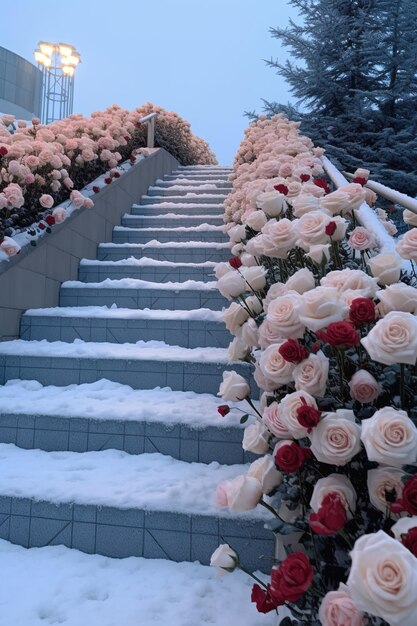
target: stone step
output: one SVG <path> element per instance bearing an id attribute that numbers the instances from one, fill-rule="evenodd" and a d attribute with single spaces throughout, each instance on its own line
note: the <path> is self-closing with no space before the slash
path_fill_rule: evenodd
<path id="1" fill-rule="evenodd" d="M 100 282 L 108 278 L 114 280 L 126 278 L 141 279 L 141 280 L 161 283 L 172 282 L 183 282 L 188 280 L 207 281 L 212 281 L 215 279 L 214 270 L 216 264 L 212 262 L 207 262 L 198 264 L 186 263 L 174 263 L 167 261 L 158 261 L 145 257 L 139 260 L 132 258 L 120 261 L 96 261 L 82 260 L 79 267 L 78 276 L 79 281 L 90 283 Z"/>
<path id="2" fill-rule="evenodd" d="M 222 213 L 224 201 L 228 195 L 223 193 L 222 195 L 210 194 L 179 195 L 165 196 L 158 195 L 160 196 L 142 195 L 140 203 L 142 205 L 157 204 L 176 204 L 180 205 L 185 204 L 191 204 L 196 205 L 200 204 L 204 205 L 209 204 L 218 206 L 219 210 L 219 213 Z"/>
<path id="3" fill-rule="evenodd" d="M 203 180 L 196 180 L 192 177 L 191 179 L 183 177 L 176 178 L 171 176 L 170 179 L 158 179 L 155 184 L 159 188 L 167 189 L 174 188 L 177 186 L 190 188 L 194 187 L 198 190 L 202 190 L 207 185 L 211 188 L 214 186 L 219 189 L 223 189 L 228 190 L 232 188 L 232 182 L 224 179 L 217 179 L 215 178 L 207 182 Z"/>
<path id="4" fill-rule="evenodd" d="M 216 412 L 221 400 L 213 395 L 178 391 L 168 389 L 134 390 L 129 386 L 107 381 L 63 387 L 43 386 L 35 381 L 23 381 L 15 380 L 0 388 L 0 443 L 10 443 L 26 449 L 41 449 L 47 451 L 65 451 L 82 452 L 107 449 L 117 449 L 132 454 L 160 452 L 182 461 L 208 463 L 215 461 L 226 465 L 250 462 L 255 456 L 242 450 L 242 427 L 239 423 L 240 412 L 233 412 L 223 418 Z M 236 403 L 236 407 L 246 410 L 245 403 Z"/>
<path id="5" fill-rule="evenodd" d="M 0 385 L 11 379 L 37 380 L 43 385 L 64 385 L 94 382 L 104 378 L 112 381 L 129 385 L 135 389 L 149 389 L 168 386 L 173 390 L 217 394 L 222 378 L 223 371 L 233 370 L 245 377 L 251 384 L 254 398 L 260 393 L 255 390 L 251 375 L 253 368 L 249 363 L 239 362 L 229 363 L 226 348 L 185 348 L 166 344 L 162 342 L 140 342 L 133 344 L 123 344 L 75 341 L 75 343 L 15 340 L 0 343 Z"/>
<path id="6" fill-rule="evenodd" d="M 132 228 L 121 226 L 116 226 L 113 230 L 113 234 L 112 239 L 113 243 L 145 243 L 155 240 L 162 243 L 175 241 L 182 242 L 194 241 L 217 242 L 227 242 L 222 226 L 211 226 L 208 224 L 203 224 L 193 227 L 163 228 Z"/>
<path id="7" fill-rule="evenodd" d="M 206 214 L 198 215 L 176 214 L 170 213 L 163 215 L 146 215 L 134 214 L 136 215 L 125 214 L 122 218 L 122 226 L 140 228 L 159 227 L 172 228 L 185 226 L 187 227 L 200 225 L 204 223 L 208 223 L 212 225 L 220 225 L 224 224 L 222 215 L 208 215 Z"/>
<path id="8" fill-rule="evenodd" d="M 229 244 L 223 244 L 202 242 L 193 242 L 193 247 L 188 243 L 169 242 L 162 244 L 156 241 L 146 244 L 124 244 L 104 243 L 99 245 L 97 249 L 97 258 L 100 260 L 115 261 L 132 257 L 139 259 L 144 256 L 155 259 L 176 262 L 192 262 L 196 263 L 208 261 L 220 262 L 229 260 L 231 253 Z"/>
<path id="9" fill-rule="evenodd" d="M 140 340 L 147 341 L 155 340 L 188 348 L 210 346 L 226 348 L 232 339 L 223 322 L 222 312 L 205 309 L 198 309 L 191 311 L 138 310 L 101 307 L 57 307 L 48 309 L 30 309 L 21 317 L 20 337 L 25 340 L 40 340 L 72 342 L 76 339 L 95 342 L 134 343 Z"/>
<path id="10" fill-rule="evenodd" d="M 245 465 L 190 464 L 157 454 L 130 455 L 114 450 L 79 454 L 71 452 L 56 452 L 52 454 L 39 450 L 24 450 L 3 443 L 0 447 L 0 537 L 29 548 L 60 544 L 86 552 L 115 557 L 141 556 L 179 561 L 198 561 L 208 564 L 212 553 L 220 543 L 228 542 L 245 557 L 245 564 L 248 568 L 270 570 L 271 564 L 267 559 L 260 559 L 259 555 L 272 555 L 274 548 L 274 534 L 263 525 L 271 516 L 260 507 L 249 513 L 233 514 L 215 508 L 212 497 L 218 483 L 236 476 L 246 469 Z"/>
<path id="11" fill-rule="evenodd" d="M 172 216 L 181 215 L 194 216 L 209 215 L 211 220 L 212 217 L 223 218 L 223 207 L 220 205 L 198 205 L 167 203 L 163 203 L 158 205 L 151 204 L 143 205 L 133 204 L 131 210 L 131 214 L 135 215 L 164 216 Z"/>
<path id="12" fill-rule="evenodd" d="M 212 173 L 218 173 L 220 172 L 229 173 L 233 172 L 233 167 L 225 166 L 184 166 L 179 165 L 175 172 L 191 172 Z"/>
<path id="13" fill-rule="evenodd" d="M 174 181 L 178 180 L 189 181 L 200 181 L 204 183 L 208 183 L 216 181 L 223 181 L 229 183 L 229 173 L 225 174 L 216 174 L 214 173 L 210 174 L 188 173 L 182 172 L 177 174 L 165 175 L 164 178 L 165 181 Z"/>
<path id="14" fill-rule="evenodd" d="M 203 188 L 186 186 L 177 185 L 175 186 L 166 188 L 158 186 L 149 187 L 147 196 L 157 196 L 159 197 L 164 196 L 168 198 L 179 196 L 186 196 L 190 194 L 198 196 L 200 195 L 207 196 L 220 196 L 224 197 L 228 193 L 224 189 L 220 189 L 213 185 L 205 185 Z"/>

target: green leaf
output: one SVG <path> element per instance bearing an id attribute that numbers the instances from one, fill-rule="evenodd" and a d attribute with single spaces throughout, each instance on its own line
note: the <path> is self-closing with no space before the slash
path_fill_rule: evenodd
<path id="1" fill-rule="evenodd" d="M 240 424 L 242 424 L 246 423 L 249 417 L 249 416 L 250 415 L 246 414 L 242 416 L 240 420 Z"/>

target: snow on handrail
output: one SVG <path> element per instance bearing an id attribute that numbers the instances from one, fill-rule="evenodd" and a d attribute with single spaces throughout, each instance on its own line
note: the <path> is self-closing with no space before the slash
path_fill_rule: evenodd
<path id="1" fill-rule="evenodd" d="M 379 245 L 381 253 L 395 252 L 396 243 L 393 237 L 388 234 L 379 218 L 369 205 L 364 202 L 355 212 L 355 216 L 362 225 L 373 233 Z M 327 157 L 323 156 L 321 159 L 323 166 L 327 174 L 336 187 L 341 187 L 350 183 L 344 176 Z"/>
<path id="2" fill-rule="evenodd" d="M 417 214 L 417 199 L 411 197 L 401 192 L 395 190 L 387 186 L 377 182 L 370 180 L 368 180 L 365 186 L 369 188 L 379 195 L 383 196 L 388 199 L 393 201 L 395 203 L 400 205 L 414 213 Z M 349 179 L 354 178 L 354 175 L 346 172 L 345 174 Z"/>
<path id="3" fill-rule="evenodd" d="M 154 145 L 155 119 L 157 115 L 157 112 L 153 112 L 139 119 L 140 124 L 147 124 L 147 147 L 153 149 Z"/>

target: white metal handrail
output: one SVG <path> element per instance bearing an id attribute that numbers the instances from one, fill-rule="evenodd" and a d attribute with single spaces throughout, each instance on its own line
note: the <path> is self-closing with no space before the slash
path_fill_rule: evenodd
<path id="1" fill-rule="evenodd" d="M 157 115 L 157 112 L 153 112 L 138 120 L 142 124 L 147 124 L 147 148 L 154 148 L 155 124 L 155 119 Z"/>
<path id="2" fill-rule="evenodd" d="M 369 205 L 364 202 L 355 212 L 355 216 L 361 224 L 373 233 L 378 243 L 381 253 L 395 252 L 396 242 L 393 237 L 388 234 L 376 213 Z M 338 188 L 350 183 L 345 177 L 334 165 L 327 157 L 323 156 L 321 160 L 326 173 L 337 188 Z"/>
<path id="3" fill-rule="evenodd" d="M 396 204 L 400 205 L 414 213 L 417 214 L 417 199 L 411 197 L 406 194 L 397 191 L 387 186 L 377 182 L 370 180 L 368 180 L 365 186 L 372 190 L 376 193 L 392 201 Z M 350 179 L 354 178 L 353 174 L 345 172 L 345 176 Z"/>

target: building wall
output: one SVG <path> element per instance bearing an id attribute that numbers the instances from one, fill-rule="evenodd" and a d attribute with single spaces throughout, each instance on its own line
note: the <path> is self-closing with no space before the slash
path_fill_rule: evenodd
<path id="1" fill-rule="evenodd" d="M 0 46 L 0 112 L 12 114 L 21 119 L 30 119 L 34 116 L 40 116 L 41 112 L 42 80 L 42 72 L 34 65 L 18 55 Z"/>

